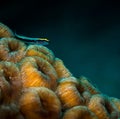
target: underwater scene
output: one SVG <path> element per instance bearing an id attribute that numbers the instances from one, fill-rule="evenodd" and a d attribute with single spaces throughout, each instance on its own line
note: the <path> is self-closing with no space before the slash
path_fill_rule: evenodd
<path id="1" fill-rule="evenodd" d="M 92 85 L 86 77 L 82 76 L 76 77 L 67 69 L 62 60 L 54 55 L 53 51 L 42 45 L 43 42 L 49 42 L 49 40 L 38 38 L 33 38 L 17 35 L 13 33 L 11 29 L 2 23 L 0 23 L 0 38 L 1 36 L 0 43 L 0 118 L 3 119 L 62 119 L 81 119 L 79 118 L 88 119 L 118 119 L 120 116 L 120 99 L 114 97 L 110 97 L 104 94 L 98 89 Z M 28 44 L 32 42 L 34 43 L 32 45 Z M 25 40 L 27 42 L 22 42 Z"/>
<path id="2" fill-rule="evenodd" d="M 120 42 L 120 18 L 119 14 L 120 10 L 119 6 L 119 2 L 115 2 L 111 0 L 109 2 L 105 0 L 91 1 L 84 1 L 74 0 L 66 1 L 44 0 L 46 1 L 32 0 L 10 0 L 12 1 L 2 0 L 0 10 L 0 119 L 120 119 Z"/>

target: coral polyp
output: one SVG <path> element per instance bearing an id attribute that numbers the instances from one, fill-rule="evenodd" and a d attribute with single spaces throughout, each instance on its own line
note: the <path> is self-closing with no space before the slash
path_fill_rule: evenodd
<path id="1" fill-rule="evenodd" d="M 120 119 L 120 99 L 108 96 L 99 91 L 97 88 L 92 85 L 86 77 L 82 76 L 80 78 L 76 78 L 67 68 L 62 60 L 56 57 L 52 51 L 46 47 L 41 45 L 27 45 L 22 41 L 20 41 L 19 37 L 15 37 L 11 29 L 7 26 L 0 22 L 0 82 L 0 119 L 59 119 Z"/>
<path id="2" fill-rule="evenodd" d="M 42 86 L 53 89 L 56 87 L 57 83 L 57 75 L 55 70 L 51 64 L 47 61 L 42 58 L 35 56 L 31 57 L 25 57 L 20 63 L 20 68 L 21 74 L 23 85 L 23 87 L 35 87 Z"/>
<path id="3" fill-rule="evenodd" d="M 22 42 L 14 38 L 1 38 L 0 41 L 0 60 L 3 61 L 1 60 L 6 61 L 15 62 L 15 63 L 20 61 L 25 55 L 25 53 L 26 45 Z"/>
<path id="4" fill-rule="evenodd" d="M 6 25 L 0 22 L 0 37 L 13 37 L 14 35 L 11 29 Z"/>

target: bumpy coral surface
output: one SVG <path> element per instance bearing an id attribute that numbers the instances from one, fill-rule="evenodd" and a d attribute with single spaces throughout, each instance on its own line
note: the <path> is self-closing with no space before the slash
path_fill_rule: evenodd
<path id="1" fill-rule="evenodd" d="M 80 78 L 76 78 L 66 67 L 61 59 L 57 58 L 51 50 L 44 46 L 40 45 L 27 45 L 19 39 L 15 37 L 11 29 L 4 24 L 0 23 L 0 80 L 0 119 L 120 119 L 120 99 L 119 99 L 102 94 L 99 90 L 92 85 L 86 77 L 81 76 Z"/>

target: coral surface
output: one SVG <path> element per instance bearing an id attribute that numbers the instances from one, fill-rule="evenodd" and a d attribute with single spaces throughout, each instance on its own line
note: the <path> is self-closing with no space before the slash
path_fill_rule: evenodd
<path id="1" fill-rule="evenodd" d="M 86 77 L 82 76 L 79 78 L 75 77 L 66 67 L 61 59 L 57 58 L 51 50 L 44 46 L 40 45 L 27 45 L 15 37 L 11 29 L 4 24 L 0 23 L 0 80 L 0 119 L 120 119 L 120 99 L 119 99 L 102 94 L 97 88 L 92 85 Z"/>

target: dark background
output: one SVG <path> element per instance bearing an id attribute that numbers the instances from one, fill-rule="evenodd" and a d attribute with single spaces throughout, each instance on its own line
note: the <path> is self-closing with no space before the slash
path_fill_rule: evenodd
<path id="1" fill-rule="evenodd" d="M 47 47 L 51 49 L 55 54 L 55 55 L 63 60 L 68 69 L 72 72 L 74 76 L 78 77 L 83 75 L 89 78 L 91 82 L 99 88 L 101 92 L 110 96 L 116 97 L 120 98 L 120 92 L 119 94 L 120 86 L 120 3 L 115 0 L 107 0 L 109 1 L 103 0 L 71 0 L 67 1 L 55 0 L 22 0 L 1 0 L 0 7 L 0 21 L 7 25 L 14 31 L 18 33 L 26 36 L 37 37 L 46 37 L 50 39 L 50 43 Z"/>

